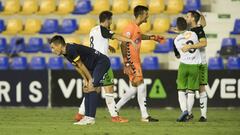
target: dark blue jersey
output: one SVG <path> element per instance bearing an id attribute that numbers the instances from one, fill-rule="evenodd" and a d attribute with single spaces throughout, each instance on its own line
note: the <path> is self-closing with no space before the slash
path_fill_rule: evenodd
<path id="1" fill-rule="evenodd" d="M 99 60 L 100 62 L 103 59 L 108 59 L 108 57 L 102 54 L 96 50 L 89 47 L 83 46 L 84 45 L 74 44 L 75 43 L 71 44 L 67 43 L 66 48 L 66 54 L 63 55 L 66 57 L 74 66 L 79 59 L 80 59 L 86 67 L 88 70 L 93 71 Z"/>

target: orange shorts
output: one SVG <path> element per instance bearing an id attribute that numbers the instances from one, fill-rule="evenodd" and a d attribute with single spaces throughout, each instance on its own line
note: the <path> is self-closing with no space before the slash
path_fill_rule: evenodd
<path id="1" fill-rule="evenodd" d="M 141 64 L 135 64 L 131 65 L 133 71 L 131 75 L 130 73 L 128 76 L 131 83 L 135 84 L 143 81 L 143 76 L 142 71 Z"/>

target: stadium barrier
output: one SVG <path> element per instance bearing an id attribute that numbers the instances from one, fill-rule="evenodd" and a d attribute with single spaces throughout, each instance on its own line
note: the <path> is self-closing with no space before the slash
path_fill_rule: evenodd
<path id="1" fill-rule="evenodd" d="M 8 70 L 6 71 L 0 71 L 0 106 L 47 106 L 51 107 L 72 106 L 79 106 L 83 96 L 82 91 L 82 79 L 76 71 L 66 70 L 38 71 L 28 70 L 18 71 Z M 240 107 L 240 73 L 235 70 L 219 70 L 217 71 L 209 71 L 209 85 L 207 86 L 208 98 L 209 98 L 208 105 L 211 107 Z M 158 70 L 154 71 L 144 71 L 144 79 L 147 90 L 147 105 L 150 107 L 179 107 L 177 96 L 176 83 L 177 71 L 163 70 Z M 120 71 L 115 71 L 115 84 L 114 88 L 117 100 L 123 95 L 124 91 L 129 90 L 128 78 Z M 99 100 L 99 105 L 105 107 L 104 94 L 101 94 L 101 100 Z M 131 101 L 125 106 L 138 106 L 136 99 Z M 199 102 L 195 101 L 195 106 L 199 106 Z"/>
<path id="2" fill-rule="evenodd" d="M 48 76 L 48 72 L 43 70 L 44 71 L 24 70 L 7 70 L 5 71 L 1 70 L 0 73 L 0 106 L 28 106 L 32 107 L 37 106 L 48 106 L 49 100 L 48 101 L 49 87 Z"/>

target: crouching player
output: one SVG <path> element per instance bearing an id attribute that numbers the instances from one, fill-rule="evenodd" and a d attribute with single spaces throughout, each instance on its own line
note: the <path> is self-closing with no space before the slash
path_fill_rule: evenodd
<path id="1" fill-rule="evenodd" d="M 103 83 L 102 80 L 109 69 L 110 67 L 110 61 L 108 57 L 93 49 L 82 45 L 65 43 L 64 37 L 57 35 L 50 40 L 51 47 L 53 52 L 54 53 L 58 55 L 62 55 L 67 59 L 74 65 L 77 72 L 81 75 L 83 79 L 84 87 L 83 89 L 85 101 L 85 114 L 84 118 L 73 124 L 80 125 L 91 125 L 95 123 L 96 107 L 97 109 L 98 99 L 98 92 Z"/>

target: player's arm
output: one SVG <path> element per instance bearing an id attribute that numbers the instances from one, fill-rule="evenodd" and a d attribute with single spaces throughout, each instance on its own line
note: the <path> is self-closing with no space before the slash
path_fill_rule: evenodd
<path id="1" fill-rule="evenodd" d="M 121 41 L 121 45 L 120 45 L 123 58 L 124 64 L 125 67 L 126 65 L 130 64 L 130 60 L 129 62 L 127 58 L 128 56 L 127 55 L 129 54 L 127 54 L 129 43 L 123 41 L 122 43 Z M 123 32 L 122 36 L 126 37 L 130 39 L 131 39 L 134 32 L 134 27 L 133 29 L 132 25 L 128 25 L 123 31 Z"/>
<path id="2" fill-rule="evenodd" d="M 115 53 L 116 52 L 115 48 L 109 45 L 109 48 L 108 48 L 111 53 Z"/>
<path id="3" fill-rule="evenodd" d="M 203 27 L 207 26 L 206 25 L 206 20 L 203 14 L 199 11 L 198 11 L 200 15 L 200 17 L 199 24 Z"/>
<path id="4" fill-rule="evenodd" d="M 173 33 L 179 34 L 180 33 L 178 29 L 176 28 L 178 27 L 172 27 L 168 30 L 171 32 L 175 32 Z"/>
<path id="5" fill-rule="evenodd" d="M 149 35 L 142 34 L 141 36 L 142 40 L 151 40 Z"/>
<path id="6" fill-rule="evenodd" d="M 76 68 L 79 73 L 88 81 L 92 80 L 91 74 L 90 73 L 86 67 L 82 62 L 80 59 L 76 62 Z"/>
<path id="7" fill-rule="evenodd" d="M 179 59 L 181 57 L 179 51 L 178 51 L 176 46 L 175 41 L 174 41 L 173 45 L 175 57 Z"/>
<path id="8" fill-rule="evenodd" d="M 71 53 L 72 57 L 74 58 L 73 61 L 76 69 L 79 74 L 83 77 L 85 83 L 86 82 L 88 84 L 84 84 L 86 85 L 91 84 L 92 80 L 92 79 L 91 75 L 86 67 L 81 60 L 80 57 L 76 51 L 77 50 L 72 50 Z"/>
<path id="9" fill-rule="evenodd" d="M 197 49 L 202 48 L 207 46 L 207 42 L 206 38 L 201 38 L 198 43 L 197 43 L 193 45 L 184 45 L 184 47 L 182 49 L 183 52 L 186 52 L 190 50 L 191 49 Z"/>
<path id="10" fill-rule="evenodd" d="M 193 49 L 197 49 L 202 48 L 207 46 L 207 42 L 206 38 L 201 38 L 198 43 L 194 44 L 195 45 L 190 45 L 190 47 L 188 48 Z"/>
<path id="11" fill-rule="evenodd" d="M 121 46 L 122 57 L 123 55 L 124 66 L 123 71 L 124 69 L 124 74 L 128 74 L 127 75 L 132 73 L 132 70 L 130 65 L 131 63 L 130 56 L 130 52 L 128 51 L 131 51 L 127 49 L 129 49 L 128 46 L 129 48 L 129 43 L 125 42 L 122 42 L 120 48 Z M 123 36 L 128 37 L 130 39 L 132 36 L 134 32 L 133 30 L 134 30 L 132 26 L 133 25 L 129 25 L 124 29 L 123 34 Z"/>
<path id="12" fill-rule="evenodd" d="M 127 63 L 127 42 L 122 42 L 120 48 L 121 46 L 121 50 L 123 58 L 124 63 Z"/>
<path id="13" fill-rule="evenodd" d="M 165 38 L 163 36 L 157 35 L 148 35 L 142 34 L 141 36 L 142 40 L 153 40 L 160 43 L 164 43 L 165 42 Z"/>
<path id="14" fill-rule="evenodd" d="M 137 45 L 131 40 L 131 39 L 121 35 L 117 34 L 102 26 L 101 27 L 101 33 L 104 38 L 111 39 L 117 39 L 117 40 L 125 42 L 129 42 L 135 46 Z"/>
<path id="15" fill-rule="evenodd" d="M 83 80 L 87 80 L 87 78 L 81 69 L 76 66 L 75 67 L 76 71 L 82 76 Z"/>
<path id="16" fill-rule="evenodd" d="M 199 29 L 196 34 L 197 34 L 197 39 L 198 37 L 199 42 L 193 45 L 184 45 L 184 47 L 182 49 L 183 52 L 186 52 L 191 49 L 197 49 L 202 48 L 207 46 L 207 41 L 205 33 L 202 26 L 199 27 L 200 31 Z"/>
<path id="17" fill-rule="evenodd" d="M 75 67 L 78 73 L 81 74 L 82 78 L 83 76 L 83 87 L 84 89 L 82 90 L 87 91 L 93 88 L 92 79 L 90 72 L 88 70 L 84 64 L 83 64 L 81 60 L 79 60 L 76 62 L 76 66 Z"/>
<path id="18" fill-rule="evenodd" d="M 118 34 L 114 34 L 112 37 L 112 39 L 116 39 L 123 42 L 128 42 L 135 46 L 136 46 L 135 42 L 131 39 Z"/>

